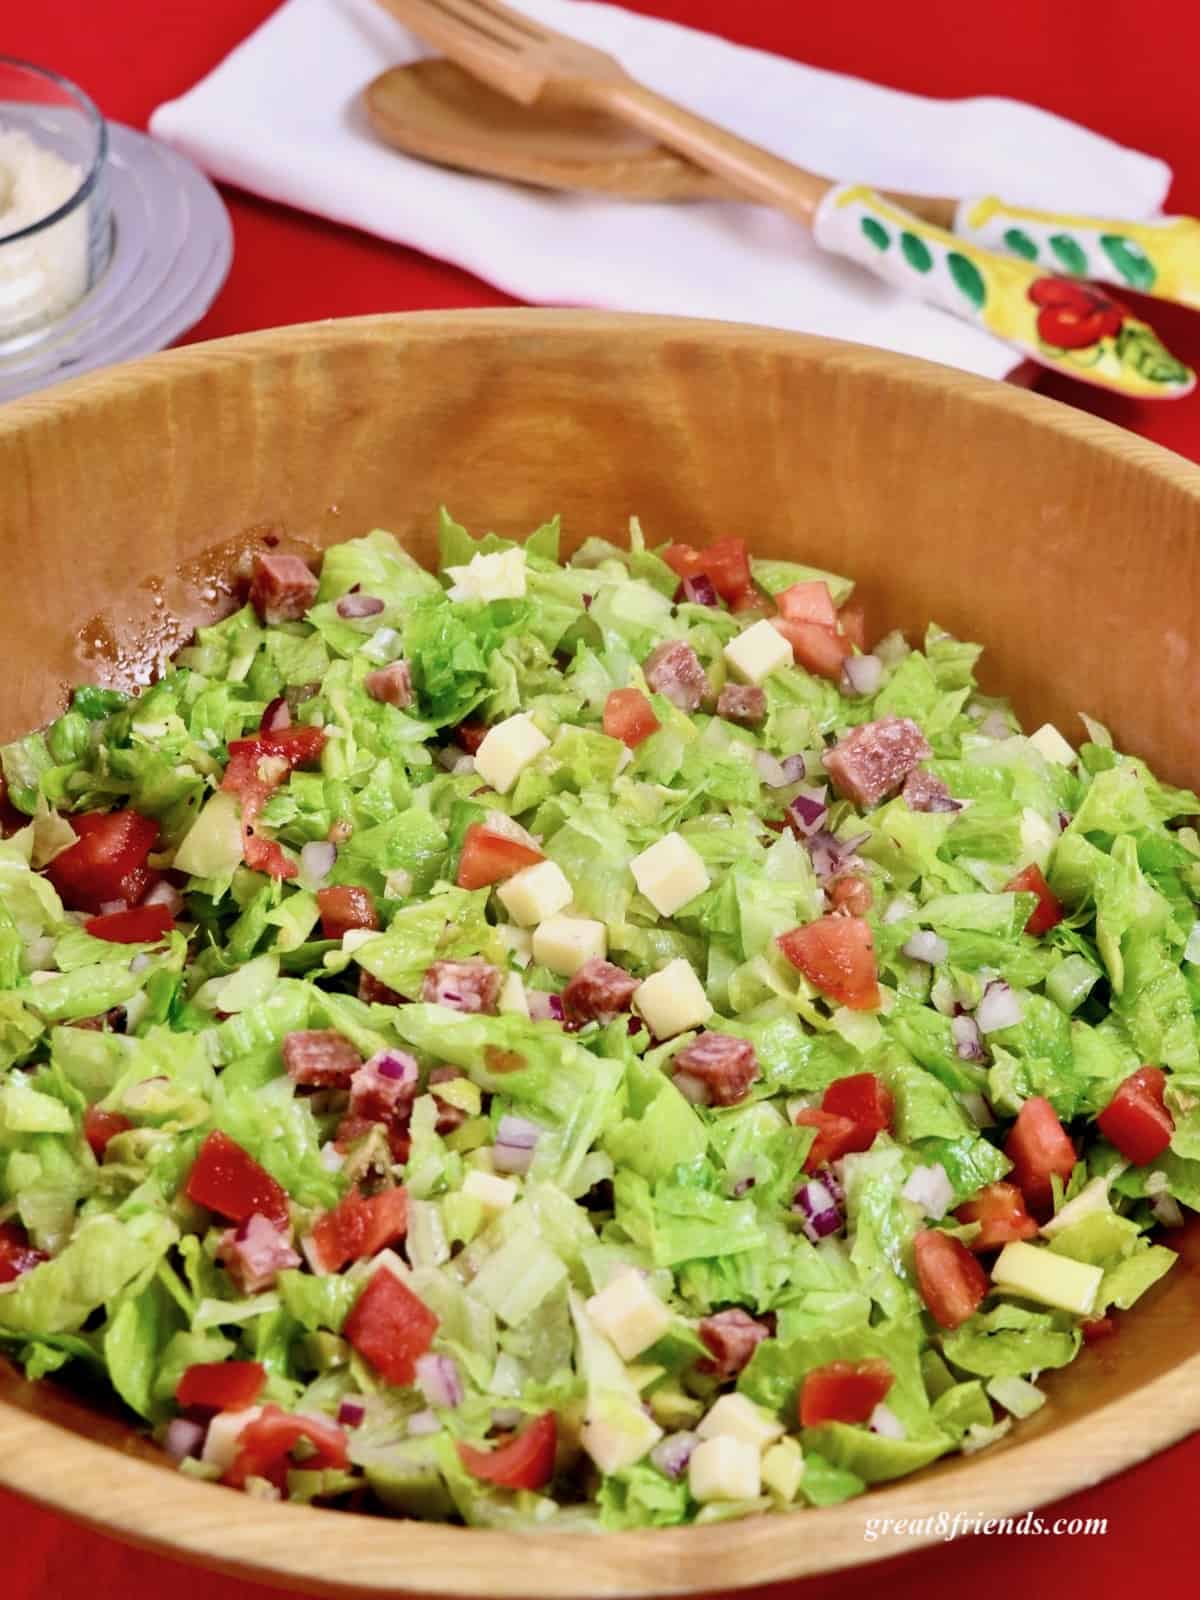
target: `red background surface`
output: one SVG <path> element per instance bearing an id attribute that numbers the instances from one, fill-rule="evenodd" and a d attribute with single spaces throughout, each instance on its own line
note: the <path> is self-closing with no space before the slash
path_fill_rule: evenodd
<path id="1" fill-rule="evenodd" d="M 1018 0 L 908 0 L 870 0 L 831 6 L 781 0 L 626 0 L 632 9 L 671 18 L 748 44 L 935 97 L 998 93 L 1024 98 L 1170 161 L 1177 175 L 1169 208 L 1200 214 L 1200 148 L 1195 63 L 1200 45 L 1200 8 L 1188 0 Z M 1185 1595 L 1197 1588 L 1191 1521 L 1200 1484 L 1200 1436 L 1139 1467 L 1044 1511 L 1046 1516 L 1108 1517 L 1106 1536 L 970 1537 L 822 1580 L 757 1591 L 762 1600 L 864 1600 L 877 1594 L 938 1600 L 1031 1594 L 1135 1592 L 1149 1580 Z M 229 193 L 237 248 L 230 280 L 191 338 L 211 338 L 313 318 L 410 309 L 513 304 L 509 298 L 452 266 L 244 195 Z M 274 9 L 275 0 L 39 0 L 21 7 L 1 4 L 0 50 L 55 67 L 88 88 L 108 116 L 142 128 L 155 105 L 189 88 Z M 221 1578 L 120 1546 L 0 1492 L 0 1594 L 7 1600 L 161 1600 L 268 1600 L 274 1590 Z M 1138 404 L 1047 375 L 1037 387 L 1200 460 L 1200 392 L 1184 401 Z M 1146 302 L 1155 324 L 1175 353 L 1200 369 L 1200 314 Z"/>

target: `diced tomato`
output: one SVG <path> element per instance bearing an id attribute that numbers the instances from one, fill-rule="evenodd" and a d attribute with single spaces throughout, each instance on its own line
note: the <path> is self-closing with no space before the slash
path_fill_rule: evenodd
<path id="1" fill-rule="evenodd" d="M 1013 1180 L 1022 1191 L 1028 1208 L 1036 1218 L 1049 1215 L 1053 1201 L 1051 1178 L 1056 1174 L 1066 1185 L 1075 1164 L 1076 1154 L 1073 1144 L 1049 1101 L 1043 1097 L 1032 1097 L 1024 1102 L 1004 1147 L 1005 1153 L 1013 1163 Z"/>
<path id="2" fill-rule="evenodd" d="M 779 936 L 777 943 L 789 961 L 824 994 L 854 1010 L 876 1010 L 881 1003 L 871 929 L 862 918 L 828 915 Z"/>
<path id="3" fill-rule="evenodd" d="M 460 1441 L 457 1447 L 462 1464 L 475 1477 L 507 1489 L 537 1490 L 545 1486 L 553 1475 L 557 1442 L 557 1426 L 555 1412 L 548 1411 L 537 1418 L 511 1439 L 490 1450 L 480 1450 Z"/>
<path id="4" fill-rule="evenodd" d="M 469 754 L 475 754 L 489 731 L 488 724 L 473 722 L 462 722 L 453 731 L 454 742 Z"/>
<path id="5" fill-rule="evenodd" d="M 30 1244 L 26 1231 L 20 1223 L 14 1220 L 0 1224 L 0 1284 L 8 1283 L 50 1258 L 43 1252 L 36 1249 Z"/>
<path id="6" fill-rule="evenodd" d="M 103 1159 L 108 1142 L 117 1135 L 129 1130 L 133 1125 L 128 1118 L 119 1113 L 105 1110 L 96 1105 L 89 1105 L 84 1114 L 83 1131 L 86 1139 L 98 1161 Z"/>
<path id="7" fill-rule="evenodd" d="M 838 616 L 828 586 L 824 581 L 795 583 L 775 596 L 775 602 L 780 615 L 790 621 L 812 623 L 831 629 L 837 626 Z"/>
<path id="8" fill-rule="evenodd" d="M 957 1238 L 938 1230 L 928 1229 L 917 1233 L 914 1242 L 915 1261 L 919 1290 L 934 1320 L 945 1329 L 956 1328 L 973 1314 L 990 1288 L 988 1275 L 972 1253 Z"/>
<path id="9" fill-rule="evenodd" d="M 1080 1331 L 1084 1342 L 1089 1344 L 1094 1343 L 1115 1335 L 1117 1330 L 1115 1320 L 1110 1314 L 1102 1317 L 1085 1321 L 1080 1325 Z"/>
<path id="10" fill-rule="evenodd" d="M 243 858 L 248 866 L 276 878 L 286 879 L 296 876 L 297 869 L 275 840 L 265 838 L 256 830 L 257 817 L 271 794 L 293 770 L 319 757 L 326 741 L 324 730 L 315 726 L 299 725 L 230 742 L 229 761 L 222 779 L 222 789 L 237 794 L 240 800 L 243 837 Z"/>
<path id="11" fill-rule="evenodd" d="M 214 1130 L 204 1140 L 183 1188 L 190 1199 L 232 1221 L 241 1222 L 256 1213 L 263 1215 L 284 1231 L 291 1225 L 287 1192 L 243 1147 L 222 1131 Z"/>
<path id="12" fill-rule="evenodd" d="M 345 1469 L 349 1463 L 344 1430 L 328 1419 L 309 1413 L 302 1415 L 288 1414 L 275 1405 L 267 1405 L 259 1416 L 247 1424 L 238 1437 L 238 1450 L 232 1466 L 225 1473 L 223 1482 L 241 1489 L 250 1477 L 265 1478 L 281 1490 L 286 1490 L 287 1472 L 292 1465 L 291 1450 L 303 1440 L 309 1449 L 301 1464 L 306 1470 Z"/>
<path id="13" fill-rule="evenodd" d="M 127 910 L 94 917 L 86 922 L 85 929 L 91 936 L 110 942 L 126 944 L 145 942 L 151 943 L 160 941 L 175 929 L 174 917 L 164 904 L 153 903 L 148 905 L 139 905 Z"/>
<path id="14" fill-rule="evenodd" d="M 883 1401 L 894 1383 L 894 1375 L 888 1363 L 881 1359 L 869 1359 L 858 1362 L 837 1360 L 809 1371 L 803 1381 L 799 1402 L 799 1419 L 802 1427 L 815 1427 L 830 1422 L 862 1423 L 868 1420 L 877 1405 Z"/>
<path id="15" fill-rule="evenodd" d="M 390 1384 L 409 1385 L 414 1381 L 416 1359 L 429 1349 L 440 1319 L 385 1266 L 379 1266 L 374 1272 L 352 1308 L 343 1329 L 345 1338 Z"/>
<path id="16" fill-rule="evenodd" d="M 1173 1119 L 1164 1104 L 1165 1074 L 1155 1066 L 1144 1066 L 1126 1078 L 1118 1087 L 1109 1103 L 1096 1119 L 1100 1130 L 1128 1161 L 1139 1166 L 1153 1161 L 1167 1149 L 1174 1132 Z"/>
<path id="17" fill-rule="evenodd" d="M 475 822 L 467 828 L 463 841 L 456 878 L 456 886 L 469 890 L 475 890 L 509 878 L 524 868 L 537 864 L 546 858 L 539 850 L 505 834 L 490 828 L 485 823 Z"/>
<path id="18" fill-rule="evenodd" d="M 807 1108 L 797 1112 L 794 1120 L 796 1126 L 811 1126 L 818 1131 L 805 1159 L 804 1168 L 806 1172 L 814 1172 L 858 1148 L 865 1148 L 858 1142 L 859 1132 L 856 1124 L 849 1118 L 818 1108 Z"/>
<path id="19" fill-rule="evenodd" d="M 741 536 L 728 536 L 712 542 L 701 554 L 701 569 L 710 579 L 721 598 L 731 605 L 738 601 L 753 585 L 746 542 Z"/>
<path id="20" fill-rule="evenodd" d="M 1025 932 L 1033 936 L 1040 936 L 1062 921 L 1065 915 L 1064 908 L 1050 888 L 1039 866 L 1032 862 L 1004 886 L 1006 892 L 1023 892 L 1036 894 L 1038 901 L 1025 926 Z"/>
<path id="21" fill-rule="evenodd" d="M 605 703 L 602 724 L 605 735 L 620 740 L 630 748 L 635 748 L 659 728 L 660 724 L 646 696 L 635 687 L 610 691 Z"/>
<path id="22" fill-rule="evenodd" d="M 998 1248 L 1009 1242 L 1032 1239 L 1037 1233 L 1037 1224 L 1027 1211 L 1021 1190 L 1014 1184 L 1000 1181 L 987 1185 L 972 1199 L 959 1206 L 954 1216 L 963 1224 L 979 1223 L 981 1230 L 968 1246 L 972 1252 L 979 1253 Z"/>
<path id="23" fill-rule="evenodd" d="M 244 1409 L 254 1404 L 266 1383 L 266 1368 L 257 1361 L 233 1360 L 191 1364 L 184 1372 L 176 1386 L 175 1397 L 181 1407 L 198 1407 L 215 1411 L 234 1411 Z"/>
<path id="24" fill-rule="evenodd" d="M 772 624 L 791 645 L 795 662 L 811 673 L 836 682 L 840 679 L 843 663 L 851 653 L 849 642 L 833 628 L 806 621 L 792 621 L 779 615 L 770 619 Z"/>
<path id="25" fill-rule="evenodd" d="M 683 543 L 671 543 L 660 553 L 661 558 L 681 580 L 694 577 L 704 570 L 704 564 L 701 555 L 693 546 Z"/>
<path id="26" fill-rule="evenodd" d="M 336 885 L 317 890 L 317 900 L 323 937 L 329 940 L 340 940 L 346 932 L 359 929 L 379 930 L 380 924 L 373 897 L 367 889 L 356 885 Z"/>
<path id="27" fill-rule="evenodd" d="M 363 1197 L 353 1190 L 344 1197 L 337 1207 L 319 1217 L 313 1225 L 312 1236 L 321 1265 L 329 1272 L 338 1272 L 349 1262 L 371 1256 L 407 1232 L 407 1195 L 404 1188 L 396 1187 L 370 1197 Z"/>
<path id="28" fill-rule="evenodd" d="M 853 601 L 842 606 L 837 615 L 839 629 L 847 641 L 861 651 L 866 651 L 866 620 L 865 609 L 859 602 Z"/>
<path id="29" fill-rule="evenodd" d="M 857 1150 L 867 1150 L 878 1133 L 891 1128 L 894 1112 L 894 1097 L 885 1083 L 875 1073 L 863 1072 L 836 1081 L 823 1092 L 822 1107 L 825 1111 L 847 1118 L 855 1124 L 861 1142 L 850 1148 Z"/>
<path id="30" fill-rule="evenodd" d="M 49 862 L 45 873 L 68 907 L 97 914 L 105 902 L 120 900 L 135 904 L 150 886 L 151 878 L 145 861 L 159 838 L 159 825 L 133 810 L 87 813 L 69 819 L 78 841 Z"/>

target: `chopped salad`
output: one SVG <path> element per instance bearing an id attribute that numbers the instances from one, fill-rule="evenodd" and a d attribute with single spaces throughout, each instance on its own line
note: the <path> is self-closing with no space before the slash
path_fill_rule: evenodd
<path id="1" fill-rule="evenodd" d="M 55 723 L 2 749 L 7 833 L 0 843 L 0 1346 L 35 1379 L 69 1366 L 105 1380 L 186 1472 L 255 1494 L 496 1527 L 639 1529 L 830 1505 L 952 1453 L 984 1449 L 1048 1399 L 1039 1379 L 1103 1337 L 1178 1258 L 1154 1233 L 1200 1205 L 1200 799 L 1160 782 L 1092 720 L 1078 750 L 1049 724 L 1025 735 L 1008 706 L 975 686 L 978 649 L 931 625 L 918 649 L 896 632 L 873 644 L 848 579 L 792 562 L 751 557 L 741 538 L 649 549 L 635 520 L 627 548 L 593 537 L 563 562 L 556 521 L 520 543 L 473 537 L 442 513 L 440 575 L 422 569 L 382 530 L 326 550 L 318 577 L 295 555 L 260 551 L 243 608 L 207 628 L 139 695 L 82 687 Z"/>

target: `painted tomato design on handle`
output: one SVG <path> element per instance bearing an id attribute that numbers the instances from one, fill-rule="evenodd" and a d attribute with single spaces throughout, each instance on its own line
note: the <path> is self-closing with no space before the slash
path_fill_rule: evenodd
<path id="1" fill-rule="evenodd" d="M 1051 277 L 1037 279 L 1028 289 L 1028 298 L 1040 308 L 1037 318 L 1037 332 L 1044 342 L 1059 349 L 1074 350 L 1094 345 L 1106 336 L 1114 336 L 1120 331 L 1127 313 L 1121 304 L 1105 293 L 1091 286 Z"/>

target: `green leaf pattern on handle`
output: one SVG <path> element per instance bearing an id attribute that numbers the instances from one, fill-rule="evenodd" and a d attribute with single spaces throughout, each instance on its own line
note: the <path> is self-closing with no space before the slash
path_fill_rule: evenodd
<path id="1" fill-rule="evenodd" d="M 1125 281 L 1133 288 L 1145 292 L 1152 290 L 1157 278 L 1156 268 L 1139 244 L 1131 238 L 1117 234 L 1107 233 L 1100 236 L 1101 248 Z"/>
<path id="2" fill-rule="evenodd" d="M 1038 246 L 1035 240 L 1021 228 L 1015 226 L 1007 229 L 1003 235 L 1004 243 L 1013 254 L 1029 261 L 1035 261 L 1039 253 Z"/>
<path id="3" fill-rule="evenodd" d="M 888 250 L 891 242 L 891 237 L 887 229 L 882 226 L 876 219 L 866 216 L 861 219 L 860 226 L 863 234 L 875 246 L 882 251 Z"/>
<path id="4" fill-rule="evenodd" d="M 925 242 L 912 232 L 904 231 L 901 235 L 901 249 L 905 258 L 914 269 L 923 274 L 929 273 L 933 266 L 933 256 Z"/>
<path id="5" fill-rule="evenodd" d="M 1050 236 L 1048 243 L 1055 256 L 1064 268 L 1073 275 L 1082 277 L 1088 275 L 1089 267 L 1087 254 L 1077 240 L 1065 232 L 1058 232 Z"/>
<path id="6" fill-rule="evenodd" d="M 949 252 L 947 256 L 947 267 L 956 285 L 963 295 L 978 309 L 982 309 L 987 299 L 987 287 L 982 274 L 971 259 L 960 252 Z"/>

